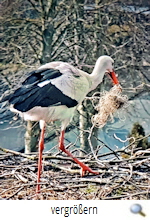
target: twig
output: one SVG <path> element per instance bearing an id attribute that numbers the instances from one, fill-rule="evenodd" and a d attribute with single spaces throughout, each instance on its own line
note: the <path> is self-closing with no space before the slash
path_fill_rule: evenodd
<path id="1" fill-rule="evenodd" d="M 131 194 L 125 195 L 115 196 L 109 197 L 105 197 L 101 199 L 105 200 L 116 199 L 124 198 L 131 197 L 138 195 L 141 195 L 146 194 L 149 192 L 147 191 L 142 191 L 144 192 L 139 192 Z"/>
<path id="2" fill-rule="evenodd" d="M 62 160 L 69 161 L 73 162 L 72 158 L 63 156 L 53 156 L 55 155 L 51 156 L 45 155 L 43 153 L 43 159 L 47 159 L 56 160 Z"/>
<path id="3" fill-rule="evenodd" d="M 14 193 L 10 196 L 5 199 L 8 200 L 11 198 L 24 188 L 23 186 L 21 187 Z"/>
<path id="4" fill-rule="evenodd" d="M 10 153 L 15 155 L 19 155 L 26 158 L 33 160 L 35 160 L 36 156 L 30 156 L 23 153 L 22 153 L 15 151 L 4 148 L 0 147 L 0 150 L 6 153 Z"/>
<path id="5" fill-rule="evenodd" d="M 68 169 L 64 167 L 60 166 L 56 164 L 51 163 L 46 161 L 43 161 L 43 164 L 52 166 L 52 167 L 56 169 L 56 168 L 61 170 L 66 171 L 66 172 L 75 174 L 75 173 L 79 174 L 80 172 L 80 170 L 76 170 Z"/>

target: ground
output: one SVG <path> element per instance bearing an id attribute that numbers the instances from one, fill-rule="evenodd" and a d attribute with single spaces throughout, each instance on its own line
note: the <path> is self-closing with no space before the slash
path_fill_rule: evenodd
<path id="1" fill-rule="evenodd" d="M 104 167 L 93 160 L 86 160 L 86 164 L 87 164 L 94 169 L 99 171 L 99 175 L 88 174 L 83 177 L 80 176 L 80 169 L 73 163 L 71 159 L 63 156 L 55 156 L 44 154 L 44 165 L 41 180 L 41 191 L 37 196 L 35 192 L 37 173 L 37 155 L 26 155 L 16 152 L 9 152 L 0 154 L 0 199 L 9 200 L 24 200 L 22 199 L 30 200 L 34 199 L 47 200 L 108 200 L 116 199 L 120 200 L 133 199 L 150 199 L 150 164 L 149 166 L 150 158 L 150 154 L 148 149 L 143 153 L 136 153 L 134 157 L 127 157 L 103 162 Z"/>

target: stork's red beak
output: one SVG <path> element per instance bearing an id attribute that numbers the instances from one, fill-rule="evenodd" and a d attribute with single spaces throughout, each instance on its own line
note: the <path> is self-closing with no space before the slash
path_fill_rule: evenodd
<path id="1" fill-rule="evenodd" d="M 112 80 L 114 84 L 119 84 L 119 82 L 115 72 L 113 71 L 108 73 Z"/>

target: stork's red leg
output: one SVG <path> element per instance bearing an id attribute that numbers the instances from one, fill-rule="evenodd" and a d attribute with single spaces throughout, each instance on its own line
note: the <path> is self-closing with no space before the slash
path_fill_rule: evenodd
<path id="1" fill-rule="evenodd" d="M 39 151 L 38 166 L 37 180 L 37 184 L 36 193 L 39 193 L 40 189 L 40 185 L 39 182 L 40 184 L 40 179 L 42 168 L 42 153 L 44 149 L 44 140 L 45 126 L 43 126 L 41 130 L 40 138 L 39 143 Z"/>
<path id="2" fill-rule="evenodd" d="M 94 174 L 98 175 L 99 173 L 94 171 L 86 165 L 80 161 L 76 158 L 67 150 L 66 149 L 64 145 L 64 136 L 65 132 L 64 129 L 61 133 L 60 137 L 59 148 L 61 150 L 67 154 L 69 156 L 78 164 L 79 164 L 82 169 L 82 171 L 81 175 L 84 176 L 85 172 L 87 171 Z"/>

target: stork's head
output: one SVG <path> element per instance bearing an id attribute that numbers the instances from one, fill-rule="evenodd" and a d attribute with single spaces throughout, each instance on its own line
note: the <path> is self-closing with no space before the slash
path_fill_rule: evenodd
<path id="1" fill-rule="evenodd" d="M 98 58 L 98 63 L 101 64 L 101 67 L 104 71 L 106 73 L 110 76 L 114 84 L 119 84 L 119 82 L 117 78 L 116 73 L 115 74 L 113 66 L 114 60 L 109 56 L 103 55 L 105 56 L 102 56 Z"/>

